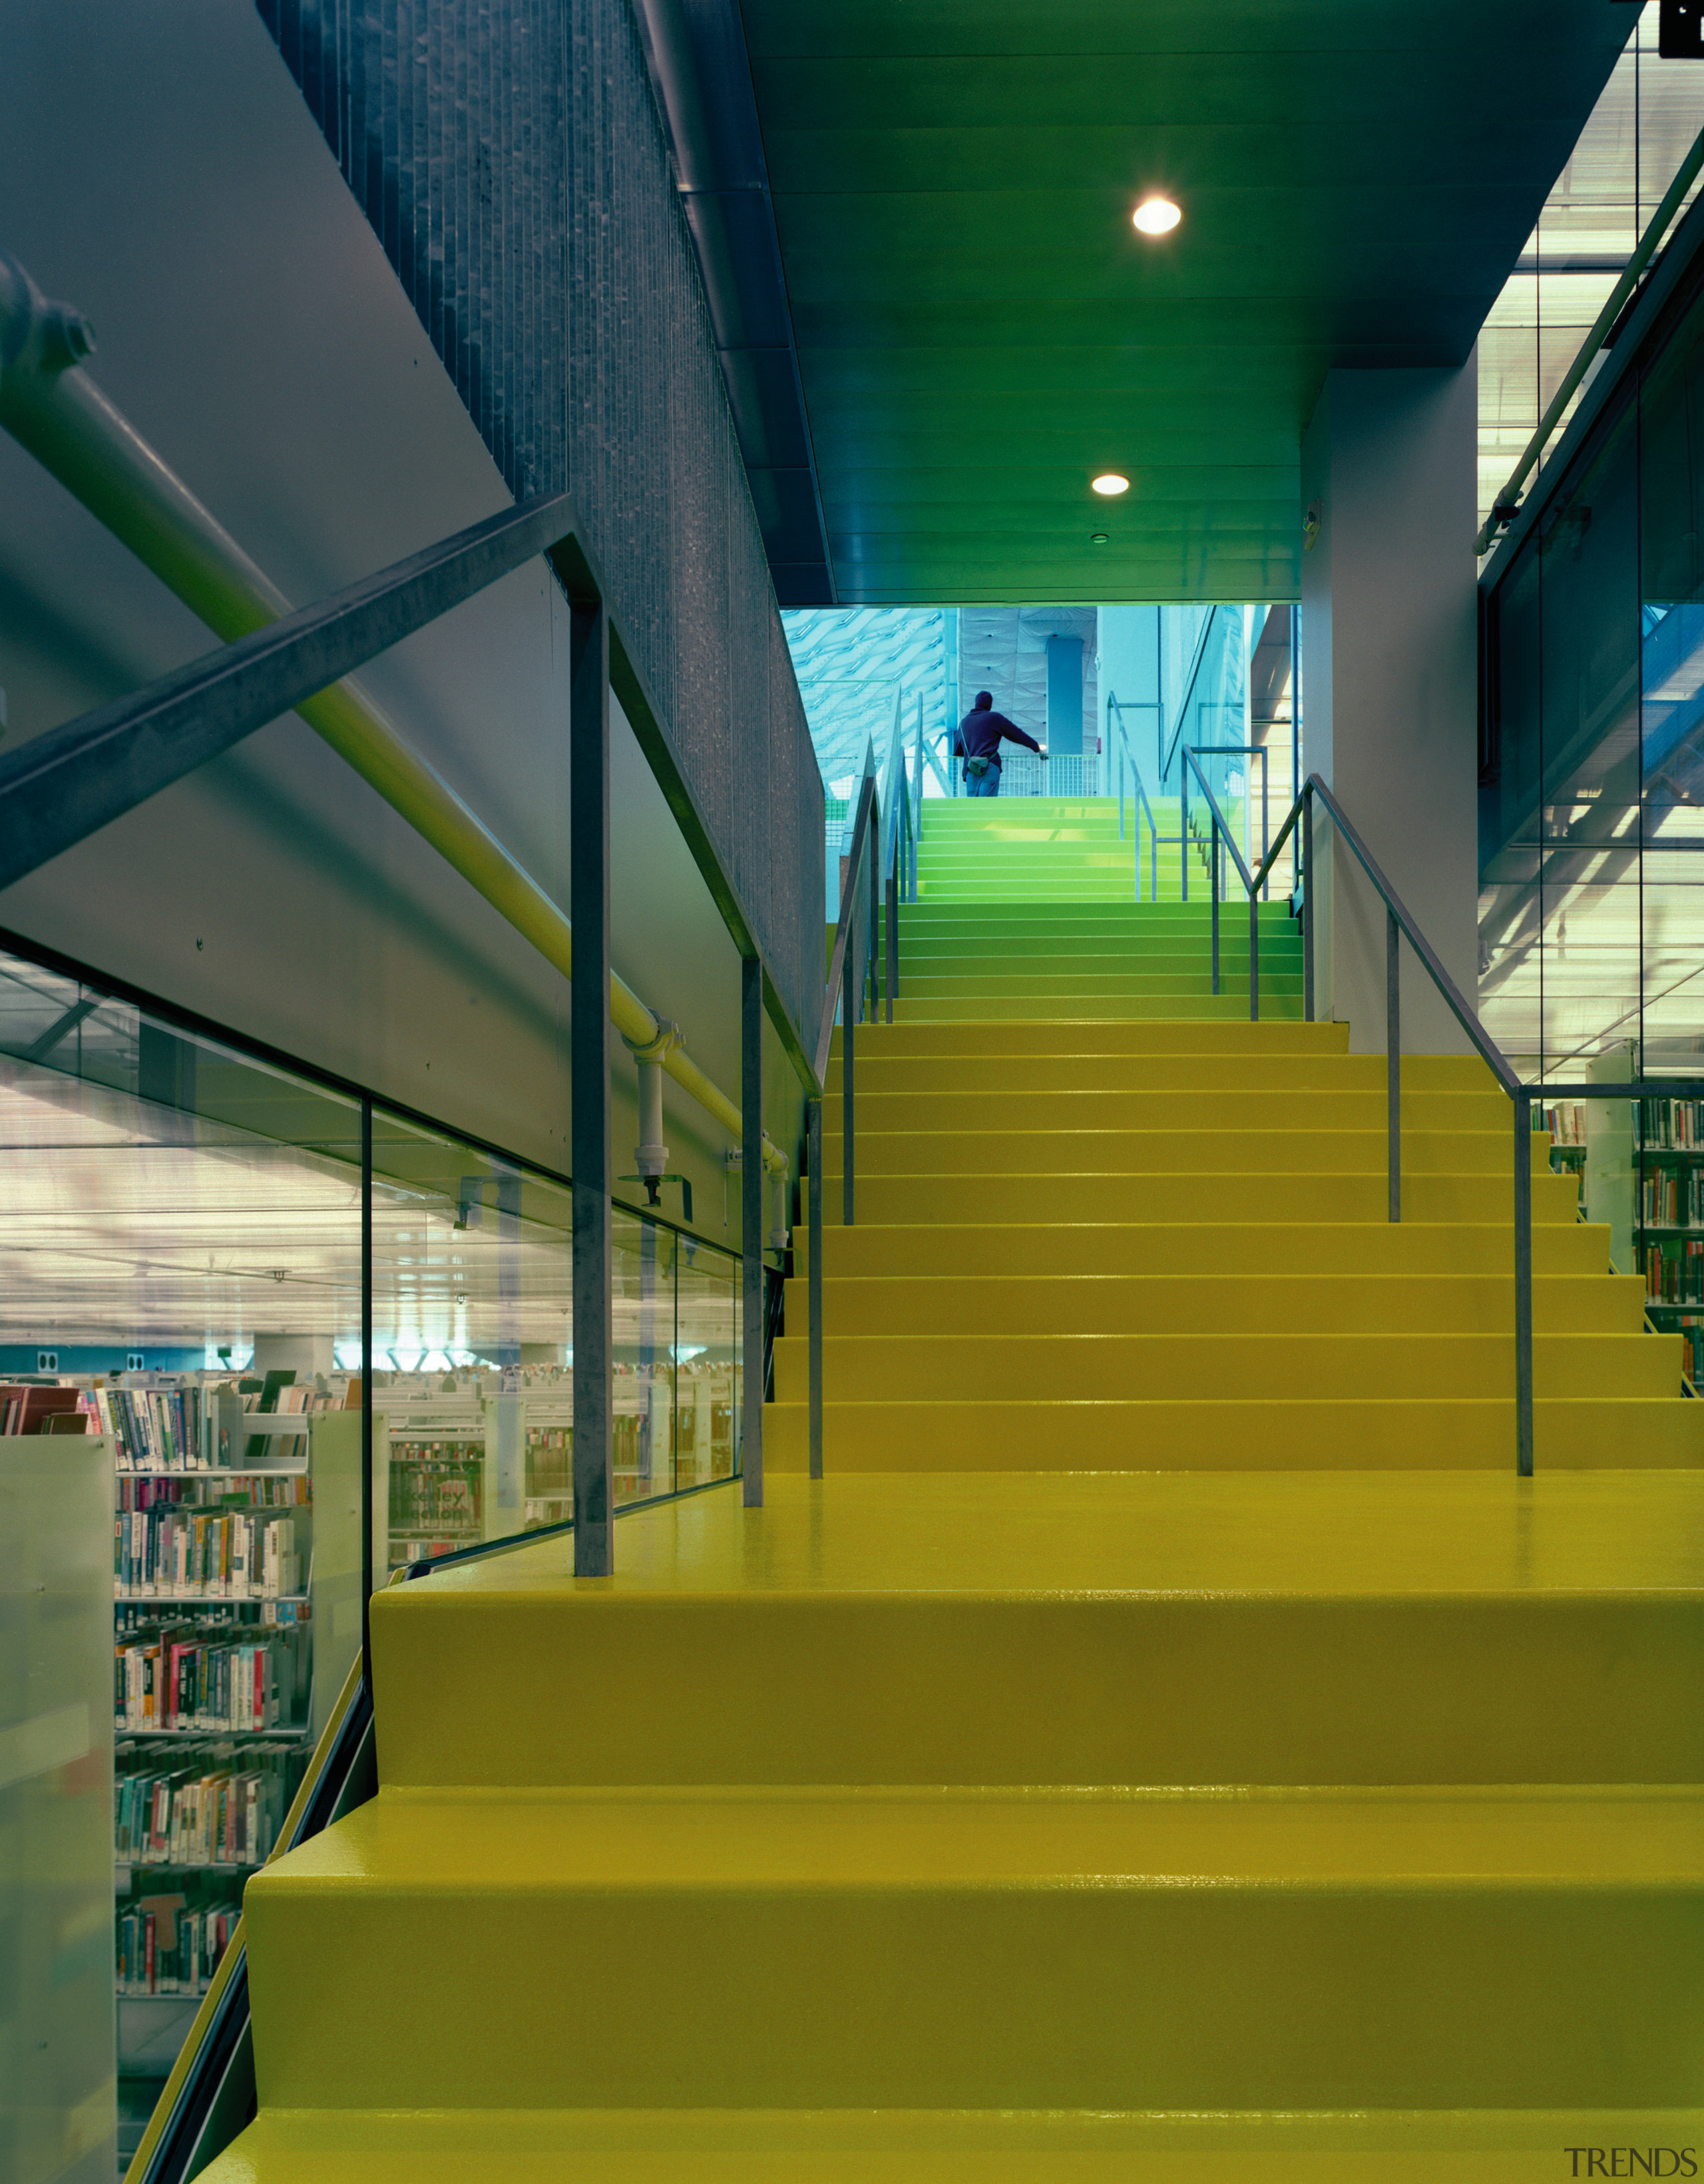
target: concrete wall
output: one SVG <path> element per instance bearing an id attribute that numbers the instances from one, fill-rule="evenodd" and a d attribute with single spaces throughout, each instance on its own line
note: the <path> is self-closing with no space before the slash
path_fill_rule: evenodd
<path id="1" fill-rule="evenodd" d="M 1303 443 L 1302 504 L 1318 509 L 1319 534 L 1302 560 L 1303 696 L 1305 763 L 1327 781 L 1470 1005 L 1477 994 L 1477 654 L 1474 543 L 1477 370 L 1473 361 L 1461 369 L 1331 371 Z M 1316 1006 L 1321 1016 L 1349 1022 L 1356 1050 L 1383 1049 L 1386 1039 L 1384 908 L 1346 850 L 1316 824 Z M 1408 1051 L 1462 1051 L 1467 1044 L 1431 981 L 1404 945 L 1402 1045 Z"/>
<path id="2" fill-rule="evenodd" d="M 140 13 L 110 0 L 25 0 L 8 11 L 0 55 L 0 238 L 49 292 L 88 312 L 100 337 L 91 370 L 120 408 L 293 598 L 310 599 L 508 504 L 506 485 L 249 0 L 189 0 Z M 0 926 L 522 1155 L 561 1168 L 567 1139 L 567 986 L 307 729 L 288 718 L 0 896 Z M 363 679 L 400 727 L 558 900 L 567 900 L 567 611 L 541 564 L 517 574 L 373 665 Z M 0 436 L 0 674 L 10 722 L 8 747 L 209 649 L 210 635 L 12 441 Z M 618 714 L 613 734 L 612 891 L 615 966 L 649 1003 L 681 1023 L 692 1054 L 732 1097 L 739 1092 L 739 960 L 643 757 Z M 700 1227 L 720 1242 L 724 1132 L 670 1085 L 668 1138 L 700 1196 Z M 768 1127 L 790 1149 L 798 1137 L 797 1084 L 774 1037 L 766 1070 Z M 633 1076 L 617 1065 L 615 1170 L 633 1167 Z"/>

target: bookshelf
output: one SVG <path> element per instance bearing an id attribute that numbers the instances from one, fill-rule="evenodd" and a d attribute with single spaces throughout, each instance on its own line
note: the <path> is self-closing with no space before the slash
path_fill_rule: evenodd
<path id="1" fill-rule="evenodd" d="M 237 1921 L 244 1881 L 267 1855 L 360 1641 L 360 1382 L 342 1375 L 299 1386 L 289 1373 L 266 1375 L 137 1373 L 68 1384 L 67 1392 L 114 1449 L 112 1542 L 115 1947 L 120 2072 L 144 2079 L 166 2075 Z"/>
<path id="2" fill-rule="evenodd" d="M 571 1369 L 545 1367 L 522 1373 L 520 1387 L 506 1390 L 500 1373 L 452 1374 L 436 1383 L 402 1375 L 374 1389 L 374 1569 L 384 1573 L 480 1543 L 567 1521 L 573 1507 L 573 1386 Z M 613 1472 L 618 1506 L 733 1474 L 735 1380 L 730 1362 L 718 1362 L 650 1371 L 618 1364 L 614 1378 Z"/>
<path id="3" fill-rule="evenodd" d="M 1646 1312 L 1655 1324 L 1684 1336 L 1688 1377 L 1696 1384 L 1704 1380 L 1704 1100 L 1649 1098 L 1638 1103 L 1638 1173 L 1635 1201 L 1635 1237 L 1638 1265 L 1646 1281 Z"/>

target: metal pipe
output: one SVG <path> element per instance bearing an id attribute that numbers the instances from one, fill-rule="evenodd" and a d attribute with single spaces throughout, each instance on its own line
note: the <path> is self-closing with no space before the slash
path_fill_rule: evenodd
<path id="1" fill-rule="evenodd" d="M 1513 1195 L 1514 1312 L 1517 1473 L 1520 1478 L 1532 1477 L 1534 1466 L 1534 1428 L 1532 1279 L 1531 1099 L 1523 1087 L 1513 1099 L 1514 1155 Z"/>
<path id="2" fill-rule="evenodd" d="M 18 262 L 0 252 L 0 423 L 220 638 L 230 644 L 290 615 L 293 604 L 78 365 L 94 348 L 93 330 L 71 307 L 46 301 Z M 299 715 L 565 977 L 572 978 L 572 922 L 441 777 L 411 749 L 352 677 L 326 688 L 298 706 Z M 663 1060 L 667 1072 L 734 1134 L 740 1131 L 740 1111 L 677 1046 Z M 612 972 L 608 1011 L 618 1030 L 635 1045 L 651 1045 L 663 1022 Z M 766 1138 L 765 1164 L 785 1167 L 786 1156 Z"/>
<path id="3" fill-rule="evenodd" d="M 842 1022 L 842 1119 L 843 1224 L 849 1228 L 854 1224 L 855 1175 L 854 1104 L 854 1039 L 853 972 L 851 956 L 848 952 L 843 978 Z"/>
<path id="4" fill-rule="evenodd" d="M 613 1574 L 612 1418 L 613 1415 L 612 1234 L 610 1137 L 610 1014 L 601 998 L 609 961 L 609 618 L 603 601 L 571 601 L 570 826 L 571 895 L 587 956 L 599 977 L 570 984 L 572 1236 L 573 1572 L 576 1577 L 602 1578 Z"/>
<path id="5" fill-rule="evenodd" d="M 1394 1223 L 1400 1221 L 1400 932 L 1394 913 L 1387 908 L 1387 997 L 1388 1219 Z"/>
<path id="6" fill-rule="evenodd" d="M 1219 866 L 1219 828 L 1216 810 L 1212 817 L 1211 847 L 1210 859 L 1210 880 L 1211 893 L 1211 947 L 1212 993 L 1216 997 L 1220 991 L 1220 914 Z"/>

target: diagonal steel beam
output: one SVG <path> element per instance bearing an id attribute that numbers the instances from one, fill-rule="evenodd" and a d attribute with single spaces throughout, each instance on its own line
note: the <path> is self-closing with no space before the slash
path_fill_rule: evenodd
<path id="1" fill-rule="evenodd" d="M 137 693 L 47 732 L 0 760 L 0 889 L 11 884 L 126 813 L 561 541 L 577 528 L 571 499 L 564 493 L 537 499 L 494 516 L 161 678 Z"/>

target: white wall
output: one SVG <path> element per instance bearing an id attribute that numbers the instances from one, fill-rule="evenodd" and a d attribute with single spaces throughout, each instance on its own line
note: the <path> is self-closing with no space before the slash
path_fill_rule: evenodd
<path id="1" fill-rule="evenodd" d="M 1308 766 L 1325 778 L 1470 1004 L 1477 998 L 1477 668 L 1475 534 L 1477 369 L 1474 360 L 1456 370 L 1332 370 L 1303 442 L 1302 507 L 1317 503 L 1321 529 L 1302 560 L 1304 738 Z M 1316 1011 L 1349 1023 L 1355 1050 L 1383 1050 L 1386 1039 L 1384 907 L 1347 851 L 1316 821 Z M 1405 944 L 1401 994 L 1405 1051 L 1462 1051 L 1467 1044 L 1436 989 Z"/>
<path id="2" fill-rule="evenodd" d="M 508 504 L 502 482 L 249 0 L 175 0 L 171 8 L 135 9 L 117 0 L 18 0 L 0 26 L 0 246 L 96 323 L 98 382 L 256 559 L 298 600 L 322 595 Z M 0 896 L 0 926 L 536 1161 L 567 1165 L 567 986 L 301 722 L 288 718 Z M 560 901 L 567 896 L 567 610 L 541 564 L 522 571 L 372 666 L 362 678 L 407 736 Z M 11 440 L 0 434 L 0 674 L 10 717 L 8 747 L 209 649 L 210 634 Z M 616 967 L 650 1004 L 681 1023 L 694 1056 L 733 1098 L 739 1094 L 739 960 L 637 745 L 617 712 L 613 733 L 612 910 Z M 699 1227 L 722 1241 L 722 1130 L 670 1085 L 668 1134 L 699 1195 Z M 769 1128 L 791 1149 L 799 1105 L 791 1073 L 770 1034 Z M 615 1171 L 633 1167 L 633 1075 L 617 1044 Z"/>

